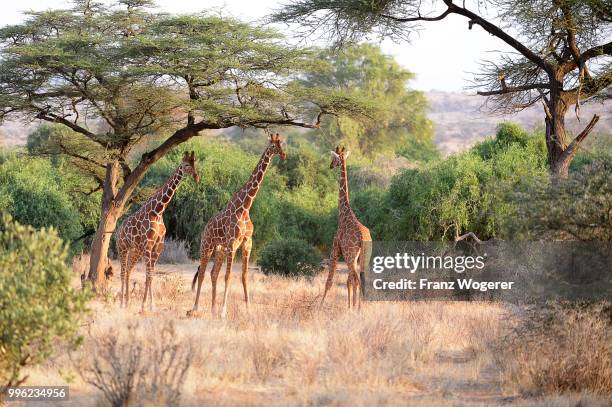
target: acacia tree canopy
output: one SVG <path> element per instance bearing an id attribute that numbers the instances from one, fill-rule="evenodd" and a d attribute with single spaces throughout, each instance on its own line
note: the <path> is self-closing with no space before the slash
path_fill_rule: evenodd
<path id="1" fill-rule="evenodd" d="M 308 87 L 335 89 L 359 99 L 367 99 L 369 103 L 377 107 L 375 120 L 363 121 L 349 117 L 329 118 L 323 121 L 321 126 L 326 134 L 320 141 L 326 151 L 342 144 L 367 156 L 374 156 L 379 153 L 395 153 L 405 150 L 411 145 L 415 158 L 419 153 L 426 152 L 420 156 L 436 156 L 436 150 L 433 140 L 433 127 L 426 115 L 428 104 L 423 92 L 408 89 L 408 82 L 415 78 L 413 73 L 403 68 L 390 56 L 384 54 L 379 47 L 369 44 L 346 46 L 339 53 L 324 49 L 320 52 L 318 69 L 309 71 L 304 77 L 303 82 Z"/>
<path id="2" fill-rule="evenodd" d="M 595 115 L 580 134 L 570 141 L 565 130 L 564 116 L 573 104 L 578 115 L 580 103 L 598 96 L 607 96 L 606 90 L 612 83 L 611 55 L 612 13 L 608 0 L 487 0 L 469 1 L 437 0 L 430 2 L 415 0 L 391 0 L 373 1 L 351 0 L 296 0 L 271 15 L 271 21 L 299 24 L 305 35 L 317 34 L 328 38 L 339 44 L 362 39 L 371 34 L 405 40 L 423 23 L 440 21 L 453 14 L 467 18 L 467 28 L 479 27 L 513 48 L 516 54 L 502 53 L 500 60 L 484 62 L 482 72 L 476 75 L 473 88 L 481 95 L 488 97 L 489 106 L 496 111 L 517 111 L 541 102 L 544 108 L 549 166 L 553 175 L 565 177 L 574 156 L 580 145 L 599 120 L 599 116 Z"/>
<path id="3" fill-rule="evenodd" d="M 58 123 L 67 127 L 96 147 L 93 154 L 83 152 L 83 143 L 64 143 L 63 153 L 103 169 L 104 177 L 98 177 L 103 193 L 101 220 L 92 248 L 90 279 L 104 285 L 100 270 L 105 263 L 111 234 L 119 217 L 147 169 L 172 148 L 206 129 L 220 129 L 234 126 L 249 127 L 283 126 L 317 127 L 322 114 L 352 113 L 359 115 L 367 115 L 367 105 L 336 92 L 324 92 L 299 85 L 295 77 L 312 63 L 312 50 L 288 46 L 277 31 L 255 27 L 230 18 L 203 14 L 180 16 L 158 13 L 150 8 L 152 2 L 145 0 L 123 0 L 113 5 L 89 1 L 76 1 L 72 9 L 31 12 L 25 23 L 0 28 L 0 119 L 15 117 Z M 129 152 L 145 138 L 160 134 L 171 134 L 157 147 L 145 153 L 134 163 L 129 162 Z"/>

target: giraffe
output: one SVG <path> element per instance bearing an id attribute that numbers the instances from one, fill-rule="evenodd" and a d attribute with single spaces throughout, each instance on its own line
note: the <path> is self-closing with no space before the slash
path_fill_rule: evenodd
<path id="1" fill-rule="evenodd" d="M 192 290 L 198 282 L 194 307 L 186 314 L 193 315 L 197 312 L 199 298 L 207 264 L 214 252 L 215 260 L 211 273 L 212 293 L 212 313 L 216 315 L 216 289 L 219 272 L 225 257 L 226 265 L 225 282 L 221 313 L 221 317 L 225 318 L 231 271 L 235 254 L 238 248 L 242 247 L 242 282 L 247 312 L 249 308 L 249 296 L 247 283 L 248 263 L 252 245 L 253 225 L 250 218 L 249 211 L 259 190 L 272 157 L 278 153 L 284 161 L 286 157 L 280 137 L 278 133 L 271 135 L 269 143 L 249 179 L 242 188 L 234 194 L 224 209 L 211 218 L 202 231 L 200 264 L 192 282 Z"/>
<path id="2" fill-rule="evenodd" d="M 196 170 L 194 152 L 190 154 L 185 152 L 181 163 L 172 175 L 161 188 L 144 203 L 141 208 L 127 218 L 118 229 L 116 245 L 121 264 L 121 307 L 127 307 L 129 303 L 129 284 L 130 272 L 144 254 L 146 265 L 146 275 L 144 296 L 141 309 L 143 313 L 148 293 L 149 303 L 149 309 L 153 311 L 153 301 L 151 284 L 156 262 L 163 249 L 166 229 L 163 220 L 163 213 L 171 200 L 180 182 L 186 174 L 191 174 L 196 182 L 200 181 Z"/>
<path id="3" fill-rule="evenodd" d="M 360 223 L 350 206 L 348 188 L 348 181 L 346 161 L 350 153 L 343 148 L 336 147 L 335 151 L 332 151 L 332 161 L 329 169 L 340 167 L 339 197 L 338 205 L 339 211 L 339 219 L 337 231 L 333 241 L 329 265 L 329 271 L 321 304 L 322 305 L 328 291 L 331 287 L 339 256 L 343 256 L 350 271 L 347 279 L 348 299 L 348 307 L 361 306 L 360 291 L 361 279 L 357 272 L 357 264 L 359 260 L 359 267 L 362 277 L 365 272 L 365 268 L 371 254 L 371 238 L 369 229 Z M 351 303 L 351 289 L 353 302 Z"/>

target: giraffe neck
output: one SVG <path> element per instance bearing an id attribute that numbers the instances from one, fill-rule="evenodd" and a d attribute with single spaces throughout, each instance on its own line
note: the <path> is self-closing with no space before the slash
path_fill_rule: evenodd
<path id="1" fill-rule="evenodd" d="M 243 210 L 249 211 L 260 188 L 273 154 L 268 147 L 264 152 L 246 184 L 240 189 L 236 195 L 239 204 L 241 203 Z"/>
<path id="2" fill-rule="evenodd" d="M 185 173 L 181 165 L 176 170 L 172 176 L 165 183 L 149 200 L 151 203 L 151 211 L 159 216 L 162 215 L 170 202 L 180 182 L 185 175 Z M 143 207 L 147 207 L 146 203 Z"/>
<path id="3" fill-rule="evenodd" d="M 346 161 L 342 160 L 340 175 L 339 192 L 339 197 L 338 206 L 341 219 L 345 215 L 352 213 L 350 205 L 348 187 L 348 177 L 347 172 Z"/>

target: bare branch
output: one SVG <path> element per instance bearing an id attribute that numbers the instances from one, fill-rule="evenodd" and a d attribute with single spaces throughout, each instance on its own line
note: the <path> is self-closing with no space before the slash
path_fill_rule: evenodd
<path id="1" fill-rule="evenodd" d="M 563 158 L 571 157 L 574 156 L 583 140 L 587 137 L 599 120 L 601 118 L 597 115 L 594 115 L 590 122 L 580 134 L 574 139 L 563 153 Z"/>
<path id="2" fill-rule="evenodd" d="M 505 87 L 499 90 L 489 91 L 478 91 L 477 94 L 483 96 L 487 96 L 500 95 L 529 90 L 542 89 L 549 89 L 551 84 L 545 83 L 538 83 L 536 84 L 526 85 L 522 86 L 510 87 Z"/>
<path id="3" fill-rule="evenodd" d="M 406 22 L 410 22 L 427 21 L 425 22 L 439 21 L 443 19 L 448 16 L 452 12 L 450 8 L 447 8 L 443 13 L 437 16 L 432 17 L 421 16 L 419 12 L 417 17 L 398 17 L 387 14 L 381 14 L 381 17 L 395 21 L 404 23 Z"/>

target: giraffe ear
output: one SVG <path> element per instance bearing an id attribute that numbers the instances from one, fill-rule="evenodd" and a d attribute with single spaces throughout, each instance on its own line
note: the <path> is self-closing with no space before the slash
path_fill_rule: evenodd
<path id="1" fill-rule="evenodd" d="M 339 156 L 336 152 L 332 150 L 331 152 L 332 154 L 335 158 L 339 158 Z"/>
<path id="2" fill-rule="evenodd" d="M 347 159 L 350 153 L 350 151 L 346 151 L 344 155 L 345 160 Z"/>

